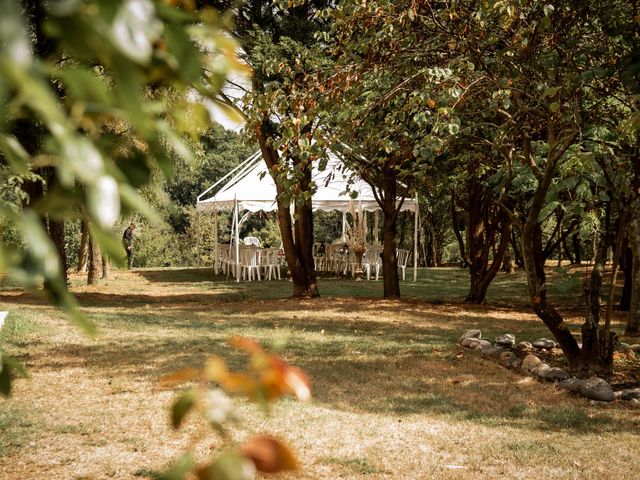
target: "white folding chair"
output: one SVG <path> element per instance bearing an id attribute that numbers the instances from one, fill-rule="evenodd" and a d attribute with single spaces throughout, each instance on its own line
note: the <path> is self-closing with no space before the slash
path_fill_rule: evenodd
<path id="1" fill-rule="evenodd" d="M 272 248 L 262 249 L 260 256 L 260 265 L 263 270 L 264 278 L 267 280 L 271 280 L 272 276 L 281 279 L 280 264 L 278 254 L 278 249 Z"/>
<path id="2" fill-rule="evenodd" d="M 244 280 L 253 281 L 254 273 L 258 280 L 261 280 L 260 267 L 260 259 L 261 251 L 253 247 L 244 246 L 240 251 L 240 257 L 241 261 L 240 270 L 240 277 Z"/>
<path id="3" fill-rule="evenodd" d="M 401 269 L 402 276 L 402 280 L 405 281 L 406 265 L 409 257 L 410 251 L 405 249 L 396 249 L 397 262 L 397 266 Z"/>
<path id="4" fill-rule="evenodd" d="M 244 245 L 253 246 L 260 248 L 262 245 L 261 246 L 261 241 L 256 237 L 250 236 L 243 238 L 243 241 Z"/>
<path id="5" fill-rule="evenodd" d="M 381 265 L 381 258 L 380 256 L 383 248 L 379 245 L 368 245 L 363 260 L 363 270 L 366 272 L 367 280 L 370 280 L 371 274 L 372 269 L 375 269 L 375 280 L 378 281 Z"/>

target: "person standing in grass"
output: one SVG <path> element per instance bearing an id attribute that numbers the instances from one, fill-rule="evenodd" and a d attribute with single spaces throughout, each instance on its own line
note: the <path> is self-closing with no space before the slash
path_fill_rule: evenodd
<path id="1" fill-rule="evenodd" d="M 133 233 L 136 227 L 135 223 L 131 223 L 125 230 L 122 237 L 123 247 L 125 248 L 127 256 L 127 261 L 128 269 L 132 269 L 133 253 L 132 245 L 133 243 Z"/>

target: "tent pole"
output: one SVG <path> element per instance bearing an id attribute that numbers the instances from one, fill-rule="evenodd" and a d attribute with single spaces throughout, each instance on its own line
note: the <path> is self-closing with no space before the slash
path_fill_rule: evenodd
<path id="1" fill-rule="evenodd" d="M 417 191 L 415 196 L 416 206 L 414 216 L 414 272 L 414 276 L 413 281 L 416 282 L 417 280 L 418 252 L 418 241 L 419 219 L 419 202 L 418 195 Z"/>
<path id="2" fill-rule="evenodd" d="M 363 209 L 362 208 L 362 203 L 360 203 L 360 208 L 362 213 L 362 217 L 364 217 L 360 220 L 363 221 L 364 241 L 365 244 L 367 244 L 368 234 L 367 212 L 367 211 Z"/>
<path id="3" fill-rule="evenodd" d="M 200 214 L 198 210 L 196 210 L 196 242 L 197 264 L 197 268 L 200 268 Z"/>
<path id="4" fill-rule="evenodd" d="M 342 233 L 341 242 L 343 242 L 343 244 L 346 240 L 346 223 L 347 221 L 346 216 L 346 212 L 347 211 L 343 212 L 342 225 Z"/>
<path id="5" fill-rule="evenodd" d="M 229 276 L 233 270 L 233 266 L 231 263 L 232 259 L 233 245 L 235 218 L 235 213 L 234 215 L 235 207 L 232 212 L 232 216 L 231 217 L 232 223 L 230 232 L 228 249 L 227 253 L 228 257 L 228 260 L 226 268 L 226 279 L 228 282 Z"/>
<path id="6" fill-rule="evenodd" d="M 213 255 L 214 263 L 214 274 L 218 276 L 218 263 L 219 259 L 218 254 L 218 221 L 217 208 L 214 207 L 214 222 L 213 227 L 214 249 Z"/>
<path id="7" fill-rule="evenodd" d="M 235 204 L 234 212 L 235 220 L 235 231 L 236 265 L 236 269 L 235 273 L 236 277 L 236 281 L 239 282 L 240 280 L 240 270 L 239 247 L 239 233 L 238 216 L 239 212 L 238 211 L 238 207 L 237 198 L 234 200 Z"/>

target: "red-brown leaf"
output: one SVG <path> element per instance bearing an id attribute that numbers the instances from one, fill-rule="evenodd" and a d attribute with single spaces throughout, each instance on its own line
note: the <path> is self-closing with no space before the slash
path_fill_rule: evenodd
<path id="1" fill-rule="evenodd" d="M 274 473 L 289 470 L 296 470 L 300 464 L 291 449 L 278 439 L 268 436 L 263 436 L 252 439 L 244 445 L 241 451 L 243 455 L 251 459 L 255 464 L 257 469 L 266 473 Z"/>

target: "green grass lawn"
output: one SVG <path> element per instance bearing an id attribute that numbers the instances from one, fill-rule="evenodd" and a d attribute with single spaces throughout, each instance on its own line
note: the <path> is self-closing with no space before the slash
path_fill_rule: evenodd
<path id="1" fill-rule="evenodd" d="M 87 288 L 80 277 L 71 278 L 74 292 L 101 332 L 96 339 L 87 339 L 41 298 L 12 288 L 0 293 L 0 309 L 11 312 L 0 335 L 2 346 L 28 366 L 31 379 L 16 381 L 14 396 L 0 404 L 0 478 L 143 478 L 176 458 L 197 436 L 196 457 L 205 458 L 221 446 L 215 434 L 202 435 L 204 429 L 192 417 L 184 432 L 171 432 L 167 413 L 176 392 L 159 389 L 158 379 L 180 368 L 199 366 L 210 354 L 223 355 L 235 369 L 244 366 L 245 357 L 229 347 L 227 338 L 238 335 L 253 337 L 278 352 L 287 361 L 304 369 L 312 379 L 314 399 L 310 404 L 284 400 L 266 419 L 255 406 L 240 400 L 237 409 L 244 422 L 233 434 L 236 442 L 253 432 L 272 432 L 286 439 L 298 453 L 304 470 L 281 478 L 352 479 L 483 478 L 494 476 L 509 478 L 633 478 L 640 469 L 640 408 L 628 403 L 595 405 L 548 384 L 543 385 L 457 347 L 457 339 L 467 329 L 480 328 L 487 339 L 508 331 L 525 341 L 548 335 L 542 323 L 526 308 L 526 287 L 522 274 L 500 275 L 490 289 L 487 306 L 469 306 L 462 303 L 467 289 L 467 272 L 460 269 L 420 269 L 417 283 L 402 282 L 402 301 L 382 301 L 382 282 L 325 278 L 320 279 L 321 300 L 291 300 L 291 283 L 286 281 L 240 283 L 228 282 L 205 269 L 114 270 L 111 279 Z M 577 288 L 553 291 L 553 298 L 578 332 L 581 292 Z M 623 316 L 615 315 L 613 328 L 622 329 Z M 608 460 L 615 450 L 616 462 Z"/>

